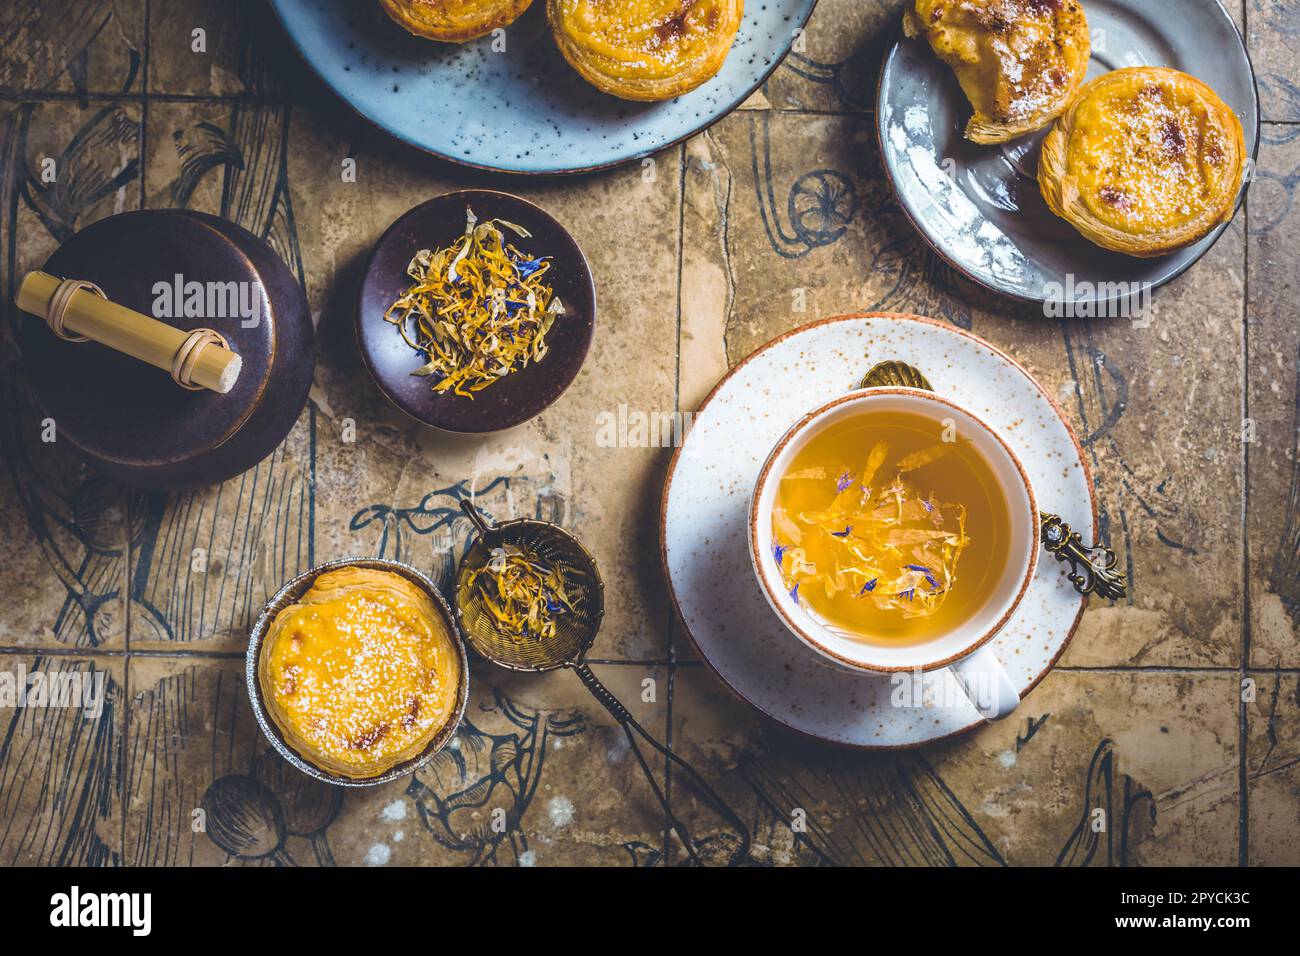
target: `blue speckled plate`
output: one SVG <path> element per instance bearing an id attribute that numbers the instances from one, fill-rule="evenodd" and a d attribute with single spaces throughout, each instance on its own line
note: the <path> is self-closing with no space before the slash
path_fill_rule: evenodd
<path id="1" fill-rule="evenodd" d="M 376 0 L 272 0 L 272 5 L 307 62 L 355 110 L 395 136 L 446 159 L 471 166 L 514 173 L 545 174 L 583 172 L 639 159 L 704 129 L 742 103 L 779 64 L 810 15 L 817 0 L 749 0 L 736 41 L 720 73 L 695 91 L 671 101 L 648 104 L 628 102 L 602 93 L 585 82 L 564 59 L 552 40 L 541 0 L 505 31 L 506 53 L 493 52 L 491 36 L 461 45 L 444 44 L 412 37 L 386 17 Z"/>
<path id="2" fill-rule="evenodd" d="M 1040 144 L 1046 129 L 1003 145 L 983 146 L 967 141 L 962 134 L 971 110 L 951 70 L 934 56 L 925 40 L 901 38 L 886 55 L 880 79 L 877 127 L 885 169 L 905 211 L 928 242 L 961 274 L 1003 295 L 1037 303 L 1054 300 L 1072 304 L 1115 301 L 1114 289 L 1151 290 L 1177 277 L 1204 255 L 1229 225 L 1225 224 L 1191 247 L 1154 259 L 1139 259 L 1100 249 L 1050 212 L 1041 196 L 1036 179 Z M 1093 53 L 1087 80 L 1124 66 L 1157 65 L 1180 69 L 1208 83 L 1239 116 L 1251 158 L 1257 157 L 1260 127 L 1258 95 L 1248 54 L 1232 18 L 1217 0 L 1082 0 L 1093 39 Z M 1241 198 L 1251 179 L 1248 167 Z"/>

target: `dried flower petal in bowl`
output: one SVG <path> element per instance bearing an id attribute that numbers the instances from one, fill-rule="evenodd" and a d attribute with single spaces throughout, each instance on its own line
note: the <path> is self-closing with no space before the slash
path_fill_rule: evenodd
<path id="1" fill-rule="evenodd" d="M 426 425 L 457 433 L 483 433 L 514 427 L 541 413 L 561 396 L 578 375 L 594 337 L 596 297 L 590 266 L 573 236 L 549 213 L 523 198 L 494 190 L 466 190 L 438 196 L 412 208 L 391 224 L 374 246 L 359 289 L 355 327 L 360 354 L 377 387 L 397 408 Z M 467 230 L 470 210 L 476 218 Z"/>
<path id="2" fill-rule="evenodd" d="M 505 240 L 504 228 L 527 240 L 531 235 L 524 227 L 497 218 L 480 223 L 467 206 L 465 233 L 450 246 L 439 250 L 422 249 L 412 258 L 406 273 L 415 281 L 387 310 L 383 318 L 396 326 L 409 347 L 424 354 L 429 361 L 410 374 L 435 378 L 433 390 L 468 397 L 509 374 L 545 357 L 547 350 L 546 336 L 556 317 L 565 313 L 563 303 L 544 279 L 551 266 L 548 257 L 533 258 Z"/>

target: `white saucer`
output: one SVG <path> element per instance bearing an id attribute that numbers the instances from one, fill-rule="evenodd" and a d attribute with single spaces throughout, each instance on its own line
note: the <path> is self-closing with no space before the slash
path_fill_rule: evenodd
<path id="1" fill-rule="evenodd" d="M 999 432 L 1025 465 L 1041 508 L 1059 515 L 1086 538 L 1098 532 L 1092 483 L 1077 439 L 1053 400 L 1013 359 L 980 338 L 945 323 L 915 316 L 873 313 L 825 319 L 793 330 L 757 350 L 726 375 L 697 411 L 687 438 L 671 462 L 664 494 L 660 541 L 671 595 L 699 656 L 735 694 L 774 720 L 819 740 L 868 749 L 911 747 L 971 730 L 984 722 L 945 670 L 928 683 L 925 706 L 894 706 L 895 686 L 890 680 L 840 671 L 799 642 L 775 616 L 759 589 L 747 553 L 746 522 L 749 500 L 760 466 L 781 435 L 806 411 L 854 388 L 872 365 L 895 358 L 920 368 L 938 393 L 956 400 Z M 1043 553 L 1036 575 L 1015 615 L 991 644 L 1023 697 L 1042 679 L 1067 647 L 1086 603 L 1065 577 L 1065 566 Z"/>

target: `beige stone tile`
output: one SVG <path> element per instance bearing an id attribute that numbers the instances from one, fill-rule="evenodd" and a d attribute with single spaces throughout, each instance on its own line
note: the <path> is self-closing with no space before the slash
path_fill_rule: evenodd
<path id="1" fill-rule="evenodd" d="M 1083 442 L 1097 490 L 1103 533 L 1121 555 L 1130 576 L 1131 598 L 1113 607 L 1093 601 L 1063 662 L 1074 665 L 1234 666 L 1240 662 L 1242 641 L 1242 436 L 1244 245 L 1245 216 L 1240 216 L 1211 251 L 1191 271 L 1155 293 L 1149 326 L 1121 321 L 1069 321 L 1062 326 L 1066 358 L 1044 382 L 1060 398 Z"/>
<path id="2" fill-rule="evenodd" d="M 356 809 L 354 832 L 341 841 L 340 862 L 349 850 L 359 861 L 383 856 L 387 846 L 394 865 L 404 862 L 541 866 L 606 865 L 658 866 L 662 856 L 662 813 L 620 730 L 572 674 L 562 673 L 538 676 L 510 675 L 479 666 L 474 669 L 475 688 L 454 752 L 449 750 L 386 797 L 348 806 Z M 652 733 L 662 736 L 666 728 L 665 672 L 637 665 L 599 666 L 594 671 Z M 642 701 L 643 681 L 655 680 L 656 702 Z M 661 761 L 649 760 L 659 785 L 663 786 Z M 507 821 L 505 833 L 493 828 L 494 819 Z M 478 790 L 491 777 L 487 796 Z"/>
<path id="3" fill-rule="evenodd" d="M 0 820 L 0 866 L 112 866 L 121 864 L 123 815 L 121 758 L 124 666 L 122 658 L 81 658 L 63 655 L 0 654 L 0 690 L 26 685 L 31 695 L 22 707 L 5 697 L 0 707 Z M 39 684 L 46 688 L 43 707 L 36 689 Z M 53 706 L 55 687 L 64 706 Z M 101 707 L 85 707 L 86 700 L 103 702 Z"/>
<path id="4" fill-rule="evenodd" d="M 142 89 L 146 0 L 117 0 L 111 3 L 80 0 L 73 3 L 9 4 L 3 29 L 6 56 L 0 62 L 0 92 L 27 96 L 42 93 L 112 94 L 137 93 Z"/>
<path id="5" fill-rule="evenodd" d="M 674 705 L 674 747 L 719 788 L 754 831 L 750 862 L 759 865 L 1235 865 L 1238 842 L 1237 678 L 1233 675 L 1056 671 L 1023 704 L 1016 717 L 963 738 L 913 751 L 871 754 L 829 747 L 789 734 L 737 701 L 702 668 L 686 665 L 676 671 Z M 674 809 L 685 814 L 696 840 L 718 848 L 731 845 L 717 817 L 674 789 Z"/>
<path id="6" fill-rule="evenodd" d="M 804 33 L 781 66 L 763 86 L 761 103 L 748 103 L 776 109 L 824 112 L 856 112 L 874 109 L 880 61 L 901 22 L 903 4 L 897 0 L 875 0 L 865 3 L 858 0 L 820 0 Z"/>
<path id="7" fill-rule="evenodd" d="M 813 318 L 862 307 L 862 266 L 871 259 L 873 231 L 867 225 L 870 214 L 886 201 L 885 187 L 879 182 L 867 117 L 809 116 L 749 111 L 735 113 L 687 144 L 682 287 L 681 408 L 692 411 L 717 380 L 718 374 L 776 335 Z"/>
<path id="8" fill-rule="evenodd" d="M 3 561 L 2 579 L 9 594 L 0 623 L 0 646 L 38 646 L 121 649 L 126 635 L 127 548 L 127 492 L 88 469 L 64 449 L 31 439 L 10 447 L 9 438 L 29 439 L 25 432 L 39 430 L 41 418 L 33 407 L 23 406 L 13 429 L 7 428 L 5 452 L 14 478 L 0 489 L 0 536 L 13 547 Z"/>
<path id="9" fill-rule="evenodd" d="M 1247 522 L 1251 592 L 1251 662 L 1254 667 L 1300 666 L 1300 642 L 1296 638 L 1296 607 L 1300 597 L 1300 516 L 1296 496 L 1296 361 L 1300 340 L 1296 327 L 1295 247 L 1300 238 L 1300 216 L 1291 205 L 1300 172 L 1300 145 L 1292 127 L 1270 126 L 1249 200 L 1251 231 L 1248 314 L 1249 330 L 1247 451 L 1249 463 Z"/>
<path id="10" fill-rule="evenodd" d="M 1300 863 L 1300 681 L 1295 673 L 1285 674 L 1258 672 L 1251 675 L 1255 682 L 1254 699 L 1246 703 L 1248 726 L 1248 750 L 1247 769 L 1249 808 L 1249 864 L 1259 866 L 1295 866 Z"/>
<path id="11" fill-rule="evenodd" d="M 1114 320 L 1057 320 L 975 289 L 935 258 L 889 196 L 866 118 L 749 112 L 734 114 L 687 146 L 682 285 L 681 408 L 692 411 L 729 367 L 775 336 L 815 318 L 862 310 L 911 312 L 941 318 L 984 336 L 1024 364 L 1058 402 L 1082 439 L 1098 487 L 1103 533 L 1126 559 L 1134 587 L 1132 601 L 1118 608 L 1093 607 L 1067 659 L 1076 664 L 1234 665 L 1240 657 L 1241 343 L 1244 245 L 1240 220 L 1195 269 L 1156 294 L 1150 327 Z"/>
<path id="12" fill-rule="evenodd" d="M 1295 304 L 1300 288 L 1296 275 L 1294 251 L 1300 239 L 1300 210 L 1293 208 L 1294 193 L 1300 178 L 1300 136 L 1293 127 L 1267 127 L 1270 141 L 1262 148 L 1258 173 L 1249 198 L 1250 243 L 1247 426 L 1250 493 L 1246 504 L 1249 547 L 1251 664 L 1258 667 L 1300 666 L 1300 642 L 1297 638 L 1296 618 L 1300 597 L 1300 500 L 1297 496 L 1297 397 L 1300 393 L 1296 372 L 1300 343 Z"/>
<path id="13" fill-rule="evenodd" d="M 220 5 L 199 0 L 170 0 L 150 5 L 148 90 L 153 93 L 225 97 L 252 96 L 278 97 L 294 84 L 296 74 L 307 72 L 296 52 L 292 49 L 270 5 L 250 0 L 228 0 Z"/>
<path id="14" fill-rule="evenodd" d="M 1300 7 L 1291 0 L 1247 0 L 1248 45 L 1260 90 L 1262 111 L 1265 120 L 1294 122 L 1300 120 L 1300 69 L 1294 55 L 1295 46 L 1300 37 Z"/>
<path id="15" fill-rule="evenodd" d="M 138 177 L 141 107 L 137 101 L 65 100 L 13 103 L 0 106 L 0 125 L 17 163 L 5 188 L 24 192 L 15 217 L 6 217 L 3 226 L 7 235 L 12 229 L 19 273 L 38 266 L 71 234 L 102 217 L 138 208 L 140 201 Z M 6 199 L 16 202 L 12 193 Z"/>
<path id="16" fill-rule="evenodd" d="M 450 747 L 413 776 L 375 788 L 343 790 L 318 783 L 286 764 L 258 732 L 247 701 L 240 660 L 134 658 L 132 662 L 132 705 L 127 755 L 127 862 L 136 865 L 655 865 L 662 854 L 661 815 L 621 732 L 573 674 L 511 675 L 478 665 L 472 669 L 470 709 Z M 630 665 L 599 667 L 599 677 L 658 735 L 667 726 L 663 671 Z M 657 701 L 642 701 L 646 679 Z"/>
<path id="17" fill-rule="evenodd" d="M 287 822 L 283 806 L 268 797 L 263 783 L 248 773 L 267 744 L 258 731 L 245 691 L 242 659 L 133 657 L 130 662 L 131 692 L 125 751 L 125 864 L 133 866 L 221 865 L 229 859 L 215 841 L 238 842 L 228 834 L 242 826 L 243 836 L 238 848 L 247 856 L 274 857 Z M 284 765 L 298 787 L 280 796 L 283 803 L 296 796 L 303 804 L 303 816 L 334 805 L 329 788 Z M 228 781 L 209 795 L 207 790 L 218 780 Z M 264 761 L 265 771 L 282 762 L 277 759 Z"/>
<path id="18" fill-rule="evenodd" d="M 151 494 L 132 499 L 131 606 L 129 642 L 132 650 L 217 650 L 239 652 L 246 646 L 249 628 L 267 600 L 287 581 L 311 566 L 310 518 L 314 508 L 310 472 L 310 416 L 305 412 L 283 444 L 257 466 L 217 486 L 179 494 Z"/>
<path id="19" fill-rule="evenodd" d="M 269 242 L 297 277 L 302 278 L 302 255 L 292 196 L 285 191 L 289 169 L 284 155 L 289 141 L 292 111 L 286 104 L 214 101 L 200 102 L 159 102 L 150 104 L 144 176 L 146 203 L 150 208 L 189 208 L 230 219 Z"/>

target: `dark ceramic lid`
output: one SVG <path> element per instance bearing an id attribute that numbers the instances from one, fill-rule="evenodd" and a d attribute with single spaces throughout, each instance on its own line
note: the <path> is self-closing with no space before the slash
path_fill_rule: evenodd
<path id="1" fill-rule="evenodd" d="M 124 213 L 93 223 L 70 238 L 47 260 L 43 270 L 58 277 L 87 279 L 99 285 L 111 300 L 184 330 L 209 326 L 224 335 L 244 364 L 233 390 L 224 396 L 208 390 L 188 391 L 175 384 L 167 373 L 94 342 L 72 343 L 56 339 L 42 319 L 23 315 L 21 342 L 23 364 L 35 398 L 42 410 L 56 422 L 58 440 L 68 440 L 92 459 L 143 468 L 182 461 L 222 444 L 245 423 L 265 392 L 275 348 L 274 328 L 260 276 L 250 260 L 228 239 L 198 214 L 174 210 Z M 173 286 L 179 274 L 185 283 L 246 283 L 257 323 L 247 329 L 239 316 L 156 317 L 157 283 Z"/>

